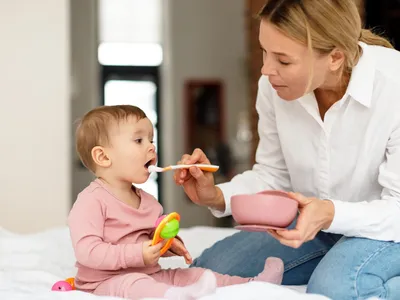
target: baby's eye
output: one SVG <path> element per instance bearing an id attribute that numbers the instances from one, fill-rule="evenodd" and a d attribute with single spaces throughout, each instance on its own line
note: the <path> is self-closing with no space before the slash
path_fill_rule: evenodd
<path id="1" fill-rule="evenodd" d="M 137 139 L 134 141 L 138 144 L 141 144 L 142 143 L 142 139 Z"/>

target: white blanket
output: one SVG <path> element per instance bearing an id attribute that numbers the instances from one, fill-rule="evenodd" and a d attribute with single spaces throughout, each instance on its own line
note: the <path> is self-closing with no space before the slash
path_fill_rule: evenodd
<path id="1" fill-rule="evenodd" d="M 75 260 L 67 228 L 59 228 L 35 234 L 25 235 L 20 235 L 12 233 L 0 228 L 0 300 L 39 299 L 70 299 L 74 300 L 107 299 L 117 299 L 110 297 L 98 297 L 90 294 L 77 291 L 67 292 L 50 292 L 51 287 L 56 281 L 75 276 L 76 271 L 74 265 Z M 256 282 L 252 282 L 247 284 L 218 288 L 216 294 L 201 298 L 204 300 L 229 299 L 288 299 L 323 300 L 327 298 L 317 295 L 304 294 L 304 287 L 288 287 Z M 203 250 L 219 240 L 236 232 L 234 229 L 229 229 L 205 227 L 195 227 L 188 229 L 181 229 L 180 234 L 193 257 L 199 256 Z M 187 267 L 182 258 L 178 257 L 162 258 L 159 263 L 165 268 Z"/>

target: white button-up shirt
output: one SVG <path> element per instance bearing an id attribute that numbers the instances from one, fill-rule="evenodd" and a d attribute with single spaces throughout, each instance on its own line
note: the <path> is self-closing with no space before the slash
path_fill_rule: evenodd
<path id="1" fill-rule="evenodd" d="M 313 93 L 304 96 L 294 101 L 286 101 L 280 98 L 270 84 L 267 77 L 262 76 L 259 81 L 259 88 L 256 105 L 259 116 L 259 132 L 260 140 L 256 154 L 256 163 L 252 169 L 236 176 L 230 182 L 219 185 L 225 197 L 226 210 L 222 212 L 211 210 L 216 217 L 231 215 L 230 201 L 231 195 L 253 193 L 269 189 L 299 192 L 306 196 L 332 200 L 335 207 L 335 215 L 331 225 L 327 232 L 342 234 L 346 236 L 361 237 L 390 241 L 400 241 L 400 52 L 391 49 L 360 43 L 363 53 L 351 76 L 347 90 L 342 99 L 334 104 L 326 113 L 323 121 L 320 116 L 316 99 Z"/>

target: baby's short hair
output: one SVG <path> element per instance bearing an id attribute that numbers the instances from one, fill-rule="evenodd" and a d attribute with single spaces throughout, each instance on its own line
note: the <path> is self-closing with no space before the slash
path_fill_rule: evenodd
<path id="1" fill-rule="evenodd" d="M 115 105 L 113 106 L 100 106 L 86 113 L 79 122 L 76 131 L 76 150 L 80 159 L 84 166 L 94 173 L 96 168 L 95 163 L 92 158 L 91 152 L 94 147 L 99 146 L 109 146 L 109 132 L 111 124 L 117 124 L 121 121 L 127 120 L 130 117 L 135 117 L 139 120 L 147 117 L 143 110 L 138 107 L 130 105 Z"/>

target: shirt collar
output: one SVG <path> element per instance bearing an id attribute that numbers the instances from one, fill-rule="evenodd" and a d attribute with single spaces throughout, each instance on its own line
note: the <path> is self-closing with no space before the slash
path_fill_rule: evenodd
<path id="1" fill-rule="evenodd" d="M 362 49 L 362 53 L 356 66 L 353 68 L 350 79 L 347 89 L 346 94 L 343 98 L 341 102 L 346 98 L 346 95 L 348 95 L 356 101 L 369 108 L 372 98 L 375 75 L 375 62 L 373 58 L 369 52 L 370 50 L 368 45 L 360 41 L 359 44 Z"/>

